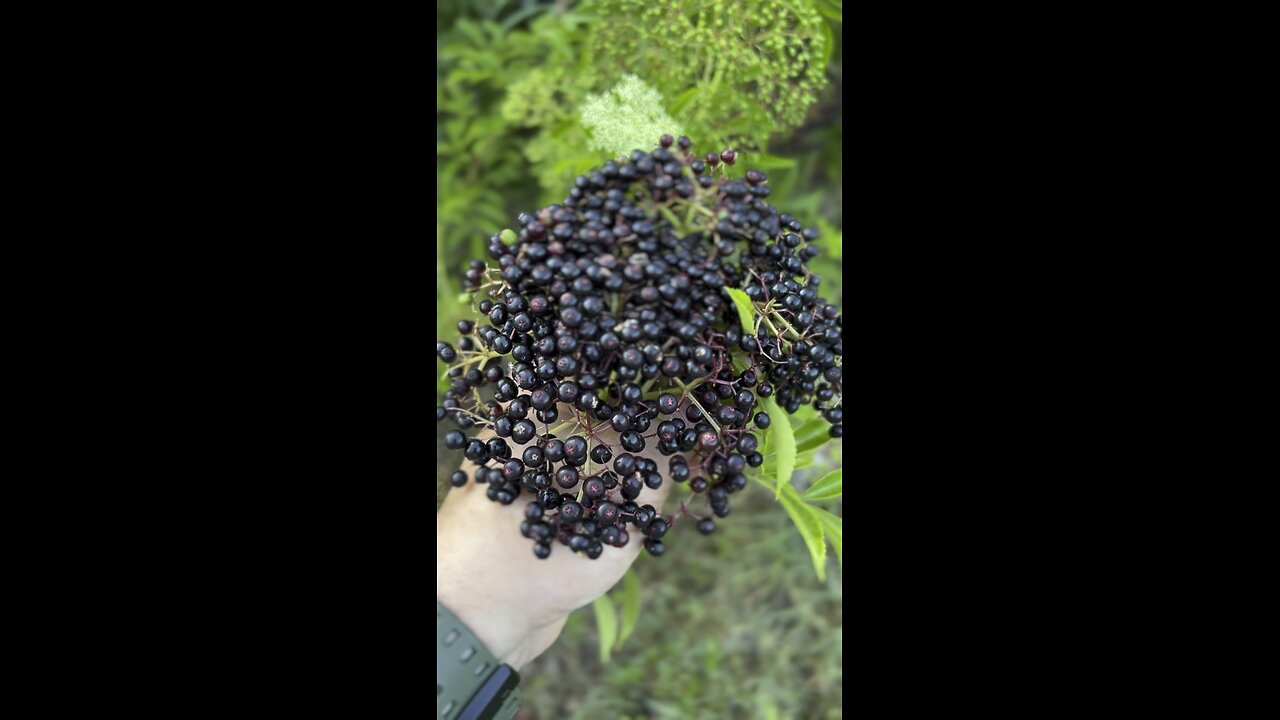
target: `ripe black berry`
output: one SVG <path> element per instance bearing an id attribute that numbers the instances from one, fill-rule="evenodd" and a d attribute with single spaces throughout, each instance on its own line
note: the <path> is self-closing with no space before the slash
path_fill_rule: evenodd
<path id="1" fill-rule="evenodd" d="M 531 468 L 539 467 L 544 462 L 544 450 L 535 446 L 526 447 L 522 454 L 522 458 L 525 465 Z"/>
<path id="2" fill-rule="evenodd" d="M 636 525 L 641 528 L 645 528 L 656 518 L 656 510 L 650 505 L 646 505 L 634 511 L 633 519 Z"/>
<path id="3" fill-rule="evenodd" d="M 590 478 L 584 485 L 584 492 L 587 497 L 593 499 L 597 499 L 603 497 L 605 493 L 605 489 L 603 481 L 598 478 Z"/>
<path id="4" fill-rule="evenodd" d="M 551 406 L 554 402 L 553 396 L 547 390 L 539 389 L 533 392 L 530 397 L 530 403 L 533 408 L 540 411 L 545 410 Z"/>
<path id="5" fill-rule="evenodd" d="M 596 520 L 603 525 L 612 525 L 619 519 L 619 509 L 617 505 L 607 501 L 599 504 L 596 509 Z"/>
<path id="6" fill-rule="evenodd" d="M 678 400 L 675 395 L 668 393 L 661 394 L 657 401 L 659 411 L 665 415 L 669 415 L 677 411 L 678 405 Z"/>
<path id="7" fill-rule="evenodd" d="M 577 470 L 572 467 L 564 466 L 557 470 L 556 475 L 556 481 L 562 488 L 569 489 L 574 487 L 578 483 L 579 475 Z"/>
<path id="8" fill-rule="evenodd" d="M 511 433 L 512 439 L 519 444 L 526 444 L 534 437 L 536 430 L 532 422 L 528 420 L 520 420 L 513 425 Z"/>
<path id="9" fill-rule="evenodd" d="M 587 443 L 584 437 L 578 436 L 573 436 L 564 442 L 564 450 L 566 458 L 572 460 L 585 458 L 587 451 Z"/>
<path id="10" fill-rule="evenodd" d="M 620 437 L 620 442 L 627 451 L 632 452 L 639 452 L 643 450 L 645 446 L 645 440 L 637 431 L 626 431 Z"/>
<path id="11" fill-rule="evenodd" d="M 636 469 L 636 462 L 634 456 L 627 453 L 621 453 L 614 461 L 613 469 L 621 476 L 631 475 Z"/>
<path id="12" fill-rule="evenodd" d="M 590 455 L 591 461 L 600 464 L 607 464 L 612 457 L 612 452 L 607 445 L 597 445 L 591 449 Z"/>

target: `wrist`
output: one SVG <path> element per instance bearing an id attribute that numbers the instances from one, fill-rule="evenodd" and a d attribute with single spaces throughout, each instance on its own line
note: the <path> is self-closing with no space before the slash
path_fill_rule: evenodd
<path id="1" fill-rule="evenodd" d="M 437 650 L 437 715 L 442 718 L 468 719 L 513 720 L 520 707 L 519 675 L 513 668 L 495 658 L 462 621 L 438 601 L 436 612 Z"/>
<path id="2" fill-rule="evenodd" d="M 558 636 L 569 615 L 532 602 L 513 564 L 523 560 L 527 549 L 522 542 L 511 546 L 515 556 L 502 562 L 495 547 L 507 547 L 495 539 L 482 515 L 505 508 L 482 498 L 484 504 L 471 513 L 459 512 L 448 503 L 437 516 L 437 601 L 457 616 L 496 659 L 519 670 L 547 649 Z M 477 527 L 467 526 L 479 522 Z"/>
<path id="3" fill-rule="evenodd" d="M 559 617 L 548 622 L 535 624 L 520 614 L 516 608 L 507 607 L 504 603 L 477 602 L 476 598 L 461 598 L 458 594 L 440 589 L 437 594 L 437 601 L 452 612 L 476 637 L 494 657 L 518 671 L 543 652 L 556 640 L 568 616 Z"/>

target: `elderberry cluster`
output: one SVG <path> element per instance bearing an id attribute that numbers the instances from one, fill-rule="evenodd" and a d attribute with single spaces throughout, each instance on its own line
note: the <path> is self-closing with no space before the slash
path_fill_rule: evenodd
<path id="1" fill-rule="evenodd" d="M 770 192 L 765 174 L 753 169 L 737 180 L 726 169 L 738 159 L 732 150 L 695 156 L 688 138 L 663 136 L 657 149 L 610 162 L 577 179 L 564 202 L 519 217 L 520 230 L 490 237 L 487 250 L 497 267 L 475 260 L 464 276 L 484 319 L 460 321 L 458 347 L 438 341 L 437 356 L 450 366 L 451 384 L 435 414 L 456 424 L 444 443 L 478 465 L 473 481 L 487 485 L 488 498 L 506 505 L 529 493 L 521 530 L 538 558 L 547 558 L 557 542 L 594 560 L 607 544 L 623 548 L 635 534 L 653 556 L 665 553 L 664 537 L 681 516 L 693 518 L 704 535 L 730 512 L 730 496 L 747 486 L 745 472 L 764 463 L 756 433 L 772 424 L 765 402 L 791 413 L 810 403 L 824 415 L 833 437 L 842 437 L 842 317 L 837 307 L 819 298 L 820 279 L 804 263 L 817 254 L 817 232 L 765 202 Z M 663 518 L 653 506 L 636 504 L 644 486 L 657 490 L 666 479 L 687 484 L 692 493 L 675 514 Z M 741 289 L 753 303 L 750 333 L 726 288 Z M 654 446 L 667 463 L 636 455 Z M 466 485 L 468 473 L 460 469 L 451 476 L 453 486 Z M 487 440 L 465 432 L 481 426 L 491 429 Z M 703 497 L 703 509 L 689 507 Z"/>

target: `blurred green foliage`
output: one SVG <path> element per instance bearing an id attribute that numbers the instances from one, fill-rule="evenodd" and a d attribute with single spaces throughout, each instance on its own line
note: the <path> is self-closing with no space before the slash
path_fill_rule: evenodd
<path id="1" fill-rule="evenodd" d="M 642 139 L 650 150 L 666 117 L 703 152 L 731 147 L 741 153 L 738 168 L 758 168 L 769 174 L 773 205 L 821 229 L 822 253 L 809 266 L 823 277 L 822 294 L 842 307 L 842 0 L 442 0 L 437 5 L 437 338 L 452 338 L 456 321 L 471 312 L 460 298 L 462 267 L 482 256 L 485 239 L 514 224 L 516 214 L 562 200 L 574 177 Z M 523 718 L 836 718 L 842 715 L 842 575 L 838 557 L 824 557 L 825 580 L 817 581 L 799 526 L 819 527 L 840 554 L 840 530 L 826 523 L 843 514 L 832 469 L 840 463 L 841 444 L 812 434 L 806 417 L 796 416 L 794 486 L 780 507 L 773 488 L 752 487 L 709 539 L 685 529 L 663 559 L 641 558 L 626 583 L 609 595 L 609 641 L 602 642 L 591 608 L 575 613 L 560 641 L 522 673 L 526 700 Z M 649 121 L 625 129 L 609 119 L 627 102 Z M 437 437 L 438 480 L 455 469 Z M 770 479 L 780 471 L 772 455 L 762 469 Z"/>
<path id="2" fill-rule="evenodd" d="M 833 559 L 825 582 L 816 582 L 803 542 L 786 513 L 779 512 L 769 492 L 750 492 L 710 537 L 702 537 L 681 526 L 667 554 L 658 560 L 643 555 L 632 570 L 644 592 L 633 634 L 605 666 L 600 662 L 597 625 L 589 608 L 575 613 L 554 647 L 522 671 L 526 707 L 538 718 L 677 718 L 693 720 L 731 718 L 838 718 L 842 716 L 842 581 Z"/>

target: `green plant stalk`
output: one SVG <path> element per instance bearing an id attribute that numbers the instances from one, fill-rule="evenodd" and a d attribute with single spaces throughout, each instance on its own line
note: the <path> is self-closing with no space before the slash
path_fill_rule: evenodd
<path id="1" fill-rule="evenodd" d="M 699 385 L 695 384 L 691 387 L 686 387 L 684 383 L 674 377 L 673 379 L 681 388 L 687 398 L 701 411 L 703 415 L 719 435 L 721 432 L 721 428 L 711 415 L 703 407 L 692 394 L 691 391 Z"/>
<path id="2" fill-rule="evenodd" d="M 794 340 L 799 340 L 801 337 L 800 333 L 787 321 L 779 314 L 775 311 L 770 314 L 779 321 L 787 330 L 789 334 L 789 339 Z M 774 333 L 778 334 L 775 328 Z"/>

